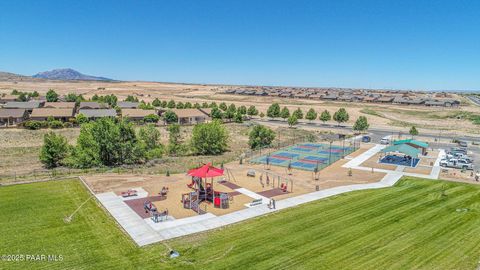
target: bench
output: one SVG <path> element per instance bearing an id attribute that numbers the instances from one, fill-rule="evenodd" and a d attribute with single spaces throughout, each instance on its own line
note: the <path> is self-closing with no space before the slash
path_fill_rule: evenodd
<path id="1" fill-rule="evenodd" d="M 253 200 L 250 204 L 250 206 L 256 206 L 262 204 L 262 199 L 257 199 Z"/>

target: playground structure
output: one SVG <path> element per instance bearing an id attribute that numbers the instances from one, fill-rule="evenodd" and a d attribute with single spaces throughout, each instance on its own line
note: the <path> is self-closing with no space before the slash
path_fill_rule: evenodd
<path id="1" fill-rule="evenodd" d="M 287 147 L 266 155 L 251 159 L 250 163 L 264 164 L 266 170 L 269 170 L 271 165 L 286 167 L 289 174 L 293 168 L 302 170 L 313 171 L 317 171 L 321 170 L 340 159 L 356 150 L 355 144 L 350 142 L 351 145 L 345 147 L 345 143 L 343 140 L 342 145 L 334 145 L 332 140 L 329 144 L 315 143 L 302 143 Z"/>
<path id="2" fill-rule="evenodd" d="M 182 198 L 181 200 L 184 208 L 193 210 L 199 214 L 203 214 L 207 211 L 200 208 L 201 202 L 213 203 L 215 208 L 228 209 L 230 200 L 228 193 L 216 191 L 214 189 L 214 177 L 223 176 L 225 170 L 213 167 L 210 162 L 198 168 L 193 169 L 188 172 L 188 175 L 191 176 L 191 183 L 186 186 L 194 190 L 190 192 L 182 194 Z M 210 181 L 207 179 L 210 178 Z"/>

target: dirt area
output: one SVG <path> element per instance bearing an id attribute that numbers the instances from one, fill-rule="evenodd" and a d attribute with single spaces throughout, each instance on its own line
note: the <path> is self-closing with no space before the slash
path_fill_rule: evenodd
<path id="1" fill-rule="evenodd" d="M 480 182 L 476 182 L 475 179 L 475 172 L 470 170 L 463 172 L 459 169 L 449 168 L 442 168 L 440 174 L 439 179 L 442 179 L 460 182 L 479 184 L 480 184 Z"/>
<path id="2" fill-rule="evenodd" d="M 431 173 L 432 169 L 432 167 L 426 166 L 417 165 L 417 167 L 413 168 L 409 167 L 405 167 L 405 170 L 404 168 L 403 172 L 414 173 L 429 175 Z"/>

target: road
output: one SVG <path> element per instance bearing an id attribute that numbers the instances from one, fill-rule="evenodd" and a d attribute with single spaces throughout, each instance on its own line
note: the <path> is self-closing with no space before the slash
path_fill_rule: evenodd
<path id="1" fill-rule="evenodd" d="M 480 97 L 471 95 L 465 96 L 467 98 L 473 103 L 478 106 L 480 106 Z"/>
<path id="2" fill-rule="evenodd" d="M 436 134 L 430 133 L 423 133 L 419 135 L 423 137 L 434 138 L 441 140 L 445 140 L 452 141 L 453 139 L 464 140 L 468 142 L 475 142 L 480 144 L 480 137 L 469 136 L 463 135 L 443 134 L 440 132 Z M 352 131 L 352 126 L 346 125 L 340 125 L 325 124 L 317 122 L 303 122 L 299 122 L 297 126 L 299 126 L 325 128 L 339 129 L 347 131 Z M 390 135 L 398 135 L 400 131 L 394 131 L 386 129 L 372 127 L 368 129 L 368 132 L 372 133 L 374 141 L 380 140 L 382 137 Z M 288 123 L 285 121 L 274 119 L 259 119 L 255 118 L 250 121 L 266 124 L 271 124 L 281 126 L 288 126 Z M 402 135 L 408 135 L 408 133 L 401 132 Z"/>

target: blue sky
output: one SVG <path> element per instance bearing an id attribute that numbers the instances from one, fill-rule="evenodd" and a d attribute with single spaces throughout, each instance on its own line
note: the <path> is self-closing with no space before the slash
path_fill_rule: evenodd
<path id="1" fill-rule="evenodd" d="M 143 80 L 181 82 L 277 85 L 425 89 L 467 89 L 480 90 L 480 1 L 298 1 L 268 0 L 216 1 L 200 0 L 184 1 L 119 1 L 23 1 L 0 1 L 0 70 L 29 75 L 49 69 L 71 67 L 83 73 L 123 80 Z"/>

